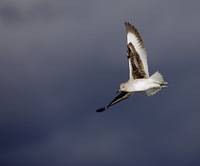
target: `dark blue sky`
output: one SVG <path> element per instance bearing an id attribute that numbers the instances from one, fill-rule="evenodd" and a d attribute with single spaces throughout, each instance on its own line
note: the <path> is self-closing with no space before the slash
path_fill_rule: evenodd
<path id="1" fill-rule="evenodd" d="M 0 166 L 24 165 L 35 166 L 62 166 L 66 165 L 71 166 L 119 166 L 123 165 L 130 166 L 134 165 L 141 166 L 149 165 L 176 166 L 200 166 L 199 156 L 200 148 L 200 126 L 199 91 L 200 79 L 199 75 L 200 67 L 199 45 L 200 41 L 200 8 L 200 0 L 165 0 L 161 1 L 157 0 L 114 1 L 104 0 L 99 1 L 45 0 L 0 0 L 0 134 Z M 158 70 L 162 73 L 166 81 L 171 82 L 171 87 L 163 90 L 154 96 L 148 98 L 145 93 L 136 93 L 131 98 L 111 107 L 105 113 L 95 113 L 96 109 L 107 105 L 114 97 L 120 83 L 128 81 L 128 65 L 126 57 L 126 34 L 124 21 L 128 21 L 136 27 L 142 37 L 148 56 L 149 71 L 151 75 Z"/>

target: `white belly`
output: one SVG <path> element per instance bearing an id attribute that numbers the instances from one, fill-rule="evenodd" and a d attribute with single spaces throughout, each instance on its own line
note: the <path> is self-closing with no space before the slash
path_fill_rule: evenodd
<path id="1" fill-rule="evenodd" d="M 157 83 L 156 83 L 151 79 L 137 79 L 135 80 L 130 80 L 128 81 L 130 86 L 129 87 L 129 91 L 134 92 L 132 91 L 137 92 L 145 91 L 147 90 L 155 87 L 159 87 L 161 86 Z"/>

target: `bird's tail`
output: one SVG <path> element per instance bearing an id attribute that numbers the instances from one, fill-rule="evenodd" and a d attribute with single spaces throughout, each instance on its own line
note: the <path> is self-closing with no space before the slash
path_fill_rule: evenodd
<path id="1" fill-rule="evenodd" d="M 156 72 L 149 78 L 155 81 L 156 83 L 160 84 L 160 87 L 155 87 L 147 90 L 146 92 L 148 96 L 151 96 L 155 94 L 159 91 L 161 90 L 161 88 L 167 87 L 169 86 L 165 86 L 169 84 L 168 82 L 164 82 L 164 79 L 162 75 L 158 71 Z"/>
<path id="2" fill-rule="evenodd" d="M 160 74 L 158 71 L 154 73 L 150 78 L 151 79 L 156 80 L 154 81 L 161 83 L 159 84 L 164 84 L 164 80 L 162 74 L 161 76 L 161 72 Z"/>

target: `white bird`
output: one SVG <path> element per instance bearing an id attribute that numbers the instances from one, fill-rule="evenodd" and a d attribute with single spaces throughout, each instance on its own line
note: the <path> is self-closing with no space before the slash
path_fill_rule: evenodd
<path id="1" fill-rule="evenodd" d="M 135 92 L 141 92 L 146 91 L 147 96 L 151 96 L 155 94 L 164 87 L 167 87 L 168 82 L 164 82 L 163 76 L 157 71 L 153 75 L 149 77 L 148 67 L 147 60 L 147 54 L 142 40 L 136 28 L 126 21 L 125 24 L 127 35 L 127 46 L 128 50 L 127 51 L 127 55 L 129 67 L 129 80 L 125 83 L 120 84 L 120 88 L 118 92 L 121 91 L 121 92 L 113 101 L 112 100 L 108 106 L 101 108 L 95 111 L 100 112 L 105 111 L 107 108 L 123 100 L 128 98 Z"/>

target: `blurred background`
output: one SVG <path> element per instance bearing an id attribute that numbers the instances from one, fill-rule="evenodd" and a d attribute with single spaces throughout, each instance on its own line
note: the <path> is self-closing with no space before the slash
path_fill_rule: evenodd
<path id="1" fill-rule="evenodd" d="M 0 7 L 0 152 L 0 166 L 12 166 L 16 165 L 25 166 L 84 166 L 119 166 L 123 165 L 130 166 L 156 166 L 200 166 L 200 111 L 199 107 L 200 63 L 199 47 L 200 41 L 200 0 L 129 0 L 117 1 L 103 0 L 99 1 L 85 0 L 0 0 Z M 126 34 L 124 22 L 128 21 L 138 29 L 143 40 L 148 56 L 149 71 L 151 75 L 158 70 L 162 73 L 166 81 L 170 82 L 170 88 L 161 90 L 158 94 L 148 98 L 145 93 L 136 93 L 130 98 L 111 107 L 103 113 L 96 113 L 96 109 L 105 106 L 115 97 L 115 92 L 119 89 L 119 84 L 128 80 L 128 64 L 126 56 Z"/>

